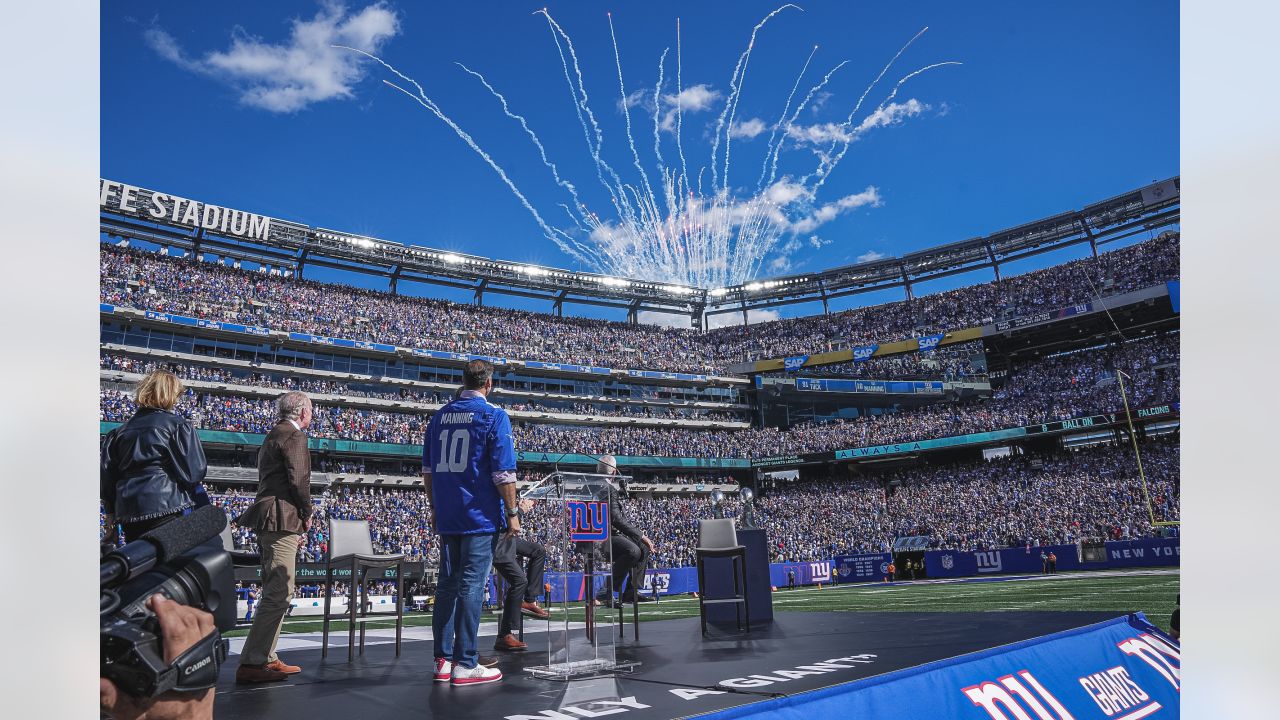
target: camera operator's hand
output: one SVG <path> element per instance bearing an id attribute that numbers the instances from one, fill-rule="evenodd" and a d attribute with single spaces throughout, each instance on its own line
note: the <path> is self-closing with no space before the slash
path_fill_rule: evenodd
<path id="1" fill-rule="evenodd" d="M 211 720 L 213 716 L 214 688 L 194 692 L 171 691 L 150 699 L 140 700 L 121 691 L 109 680 L 100 677 L 100 704 L 103 712 L 118 720 Z M 171 662 L 213 631 L 215 627 L 213 616 L 208 612 L 180 604 L 157 594 L 148 599 L 148 606 L 155 614 L 159 623 L 165 662 Z"/>

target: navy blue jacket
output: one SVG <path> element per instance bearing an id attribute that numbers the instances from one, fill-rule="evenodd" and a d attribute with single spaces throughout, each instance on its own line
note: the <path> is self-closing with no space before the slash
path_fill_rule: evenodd
<path id="1" fill-rule="evenodd" d="M 112 514 L 119 523 L 152 519 L 210 503 L 202 484 L 207 470 L 206 459 L 195 429 L 187 420 L 169 411 L 140 407 L 132 419 L 108 433 L 101 442 L 100 497 L 108 514 Z"/>

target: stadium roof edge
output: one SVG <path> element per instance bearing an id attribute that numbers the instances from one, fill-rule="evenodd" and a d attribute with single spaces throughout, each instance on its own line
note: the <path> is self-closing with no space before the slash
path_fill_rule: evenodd
<path id="1" fill-rule="evenodd" d="M 1084 242 L 1096 245 L 1179 222 L 1179 175 L 1095 203 L 976 238 L 952 242 L 899 256 L 832 268 L 818 272 L 761 279 L 726 288 L 707 288 L 575 271 L 406 244 L 272 218 L 100 178 L 100 230 L 105 234 L 295 268 L 300 274 L 307 263 L 387 277 L 392 292 L 401 279 L 473 290 L 479 303 L 487 292 L 548 300 L 558 313 L 565 303 L 624 308 L 633 323 L 641 310 L 689 316 L 695 329 L 703 327 L 706 315 L 820 300 L 893 287 L 908 287 L 922 280 L 985 268 L 998 268 L 1000 264 Z"/>

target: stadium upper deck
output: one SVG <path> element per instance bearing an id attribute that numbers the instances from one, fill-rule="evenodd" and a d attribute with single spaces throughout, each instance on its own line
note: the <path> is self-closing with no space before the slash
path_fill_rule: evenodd
<path id="1" fill-rule="evenodd" d="M 386 277 L 393 294 L 400 279 L 471 289 L 479 305 L 487 292 L 548 299 L 559 315 L 565 302 L 625 308 L 634 323 L 639 311 L 651 310 L 689 315 L 693 328 L 703 328 L 705 315 L 746 310 L 807 301 L 819 301 L 889 287 L 902 287 L 910 300 L 914 283 L 980 268 L 992 268 L 999 279 L 1001 264 L 1080 243 L 1088 243 L 1096 254 L 1098 245 L 1176 225 L 1179 215 L 1179 178 L 1175 177 L 1086 206 L 980 237 L 950 243 L 907 254 L 803 275 L 773 278 L 725 288 L 699 288 L 655 283 L 642 278 L 619 278 L 477 257 L 306 226 L 107 180 L 100 180 L 101 231 L 108 236 L 139 239 L 166 246 L 270 265 L 300 274 L 308 263 Z"/>
<path id="2" fill-rule="evenodd" d="M 203 254 L 187 260 L 103 244 L 100 274 L 102 303 L 276 330 L 435 350 L 557 363 L 702 374 L 722 374 L 730 365 L 751 359 L 818 352 L 865 343 L 880 343 L 986 324 L 1001 316 L 1023 315 L 1155 285 L 1178 277 L 1178 235 L 1167 234 L 1129 247 L 1010 278 L 883 305 L 703 333 L 600 320 L 565 317 L 402 296 L 228 267 Z"/>

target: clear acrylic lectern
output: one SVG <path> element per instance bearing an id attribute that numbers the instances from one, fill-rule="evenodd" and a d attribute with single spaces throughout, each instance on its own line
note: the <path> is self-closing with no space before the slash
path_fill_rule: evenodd
<path id="1" fill-rule="evenodd" d="M 635 668 L 639 662 L 617 660 L 615 650 L 616 636 L 614 622 L 600 617 L 608 612 L 608 607 L 594 605 L 594 596 L 607 588 L 612 593 L 609 504 L 616 495 L 610 484 L 611 476 L 556 471 L 522 494 L 522 498 L 548 505 L 547 551 L 550 558 L 559 558 L 560 573 L 552 593 L 560 598 L 548 604 L 559 607 L 547 620 L 548 656 L 546 665 L 526 668 L 533 676 L 561 680 Z M 568 569 L 583 567 L 582 579 L 571 583 Z"/>

